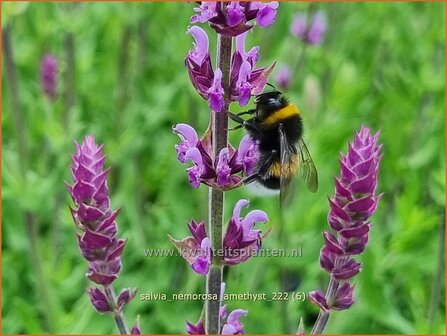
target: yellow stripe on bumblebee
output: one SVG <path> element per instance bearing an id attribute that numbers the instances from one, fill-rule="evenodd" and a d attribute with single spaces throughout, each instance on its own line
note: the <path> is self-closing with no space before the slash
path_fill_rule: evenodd
<path id="1" fill-rule="evenodd" d="M 289 104 L 283 108 L 278 110 L 273 113 L 263 121 L 264 124 L 269 125 L 270 125 L 288 118 L 294 116 L 299 115 L 300 113 L 299 109 L 293 104 Z"/>

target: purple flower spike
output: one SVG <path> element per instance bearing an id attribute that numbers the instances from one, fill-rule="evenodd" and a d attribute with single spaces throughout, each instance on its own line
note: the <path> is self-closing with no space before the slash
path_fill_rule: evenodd
<path id="1" fill-rule="evenodd" d="M 121 266 L 120 257 L 125 245 L 125 241 L 117 238 L 117 226 L 115 220 L 119 212 L 109 209 L 110 201 L 108 193 L 107 180 L 108 171 L 103 168 L 105 158 L 102 153 L 103 147 L 96 144 L 94 137 L 88 135 L 80 146 L 76 144 L 76 153 L 72 158 L 72 165 L 71 170 L 74 181 L 72 186 L 66 185 L 76 206 L 71 212 L 76 225 L 84 231 L 77 236 L 82 255 L 91 263 L 87 275 L 92 281 L 99 284 L 108 285 L 116 279 Z"/>
<path id="2" fill-rule="evenodd" d="M 86 136 L 81 145 L 75 144 L 76 152 L 72 157 L 71 172 L 73 179 L 73 185 L 66 184 L 68 191 L 75 205 L 71 210 L 72 217 L 80 232 L 76 233 L 80 251 L 89 264 L 86 276 L 93 282 L 104 287 L 104 290 L 97 288 L 93 288 L 88 291 L 92 303 L 96 311 L 113 313 L 119 329 L 121 333 L 128 333 L 127 328 L 124 324 L 123 309 L 136 296 L 136 289 L 123 289 L 116 298 L 112 283 L 117 279 L 122 266 L 121 257 L 127 241 L 118 238 L 118 229 L 116 219 L 120 210 L 111 210 L 107 178 L 109 170 L 104 168 L 105 158 L 103 154 L 103 146 L 98 145 L 93 136 Z"/>
<path id="3" fill-rule="evenodd" d="M 308 23 L 306 14 L 300 13 L 296 14 L 293 22 L 291 27 L 291 31 L 292 35 L 298 37 L 305 43 L 313 45 L 317 45 L 321 43 L 325 35 L 327 28 L 326 18 L 324 13 L 318 11 L 311 19 L 311 23 Z"/>
<path id="4" fill-rule="evenodd" d="M 362 265 L 352 257 L 363 252 L 367 244 L 371 224 L 369 220 L 376 210 L 381 196 L 376 193 L 378 181 L 378 175 L 381 158 L 381 147 L 378 143 L 379 132 L 372 136 L 369 129 L 363 126 L 355 135 L 353 143 L 349 144 L 347 155 L 341 155 L 340 164 L 340 176 L 335 179 L 335 195 L 329 199 L 330 209 L 328 217 L 329 226 L 333 231 L 324 232 L 324 239 L 325 243 L 320 253 L 320 266 L 332 277 L 327 293 L 330 293 L 330 298 L 318 290 L 309 294 L 310 299 L 324 311 L 348 309 L 354 302 L 353 297 L 353 287 L 348 281 L 361 271 Z"/>
<path id="5" fill-rule="evenodd" d="M 288 66 L 285 66 L 281 67 L 277 74 L 275 78 L 275 80 L 278 85 L 282 90 L 286 90 L 288 89 L 290 85 L 291 75 L 291 71 L 289 67 Z"/>
<path id="6" fill-rule="evenodd" d="M 47 54 L 42 59 L 40 67 L 41 86 L 44 94 L 53 101 L 56 97 L 57 76 L 58 68 L 58 61 L 53 55 Z"/>

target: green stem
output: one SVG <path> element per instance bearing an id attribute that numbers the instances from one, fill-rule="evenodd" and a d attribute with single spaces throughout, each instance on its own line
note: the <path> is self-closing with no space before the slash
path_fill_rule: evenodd
<path id="1" fill-rule="evenodd" d="M 319 314 L 316 321 L 310 334 L 322 334 L 326 326 L 329 319 L 330 314 L 330 310 L 326 311 L 320 310 Z M 334 297 L 339 285 L 339 281 L 335 280 L 331 277 L 328 286 L 326 293 L 326 299 L 328 303 L 333 301 Z M 337 266 L 339 261 L 338 261 L 336 257 L 334 262 Z"/>
<path id="2" fill-rule="evenodd" d="M 433 281 L 431 296 L 428 312 L 428 333 L 433 333 L 435 323 L 441 297 L 441 285 L 443 276 L 445 273 L 444 269 L 445 257 L 445 214 L 443 220 L 439 226 L 439 231 L 438 235 L 439 239 L 439 244 L 438 251 L 436 272 Z"/>
<path id="3" fill-rule="evenodd" d="M 123 310 L 118 309 L 117 305 L 117 301 L 116 294 L 113 287 L 111 286 L 104 286 L 105 292 L 109 301 L 109 303 L 113 309 L 114 310 L 113 315 L 118 329 L 121 335 L 122 334 L 130 334 L 125 317 L 122 311 Z"/>
<path id="4" fill-rule="evenodd" d="M 7 76 L 10 95 L 11 109 L 10 113 L 12 114 L 14 127 L 15 137 L 18 145 L 19 165 L 19 173 L 25 184 L 28 166 L 29 150 L 27 144 L 26 130 L 20 101 L 17 76 L 12 45 L 11 32 L 11 28 L 8 24 L 3 30 L 3 38 L 2 43 L 4 52 L 3 53 Z M 35 215 L 29 211 L 25 209 L 24 216 L 25 227 L 29 244 L 30 252 L 30 261 L 36 276 L 35 281 L 35 288 L 36 294 L 43 307 L 42 312 L 45 319 L 47 331 L 51 333 L 54 331 L 55 321 L 53 302 L 50 297 L 48 285 L 48 280 L 45 276 L 42 266 L 40 253 L 38 245 L 38 225 Z"/>
<path id="5" fill-rule="evenodd" d="M 206 292 L 209 299 L 206 303 L 205 324 L 207 334 L 220 334 L 220 320 L 219 316 L 220 308 L 220 292 L 222 281 L 222 276 L 223 266 L 221 261 L 222 255 L 218 252 L 222 251 L 223 220 L 224 202 L 224 192 L 210 187 L 209 192 L 209 232 L 213 251 L 212 264 L 206 280 Z M 225 105 L 223 110 L 219 113 L 212 112 L 212 130 L 213 152 L 213 160 L 217 157 L 221 149 L 227 147 L 228 141 L 228 120 L 227 113 L 229 106 L 229 93 L 230 73 L 232 46 L 232 38 L 218 34 L 217 61 L 218 66 L 222 72 L 222 78 L 225 94 Z"/>
<path id="6" fill-rule="evenodd" d="M 67 63 L 64 76 L 64 86 L 65 84 L 63 99 L 64 103 L 63 120 L 63 125 L 68 125 L 70 118 L 70 112 L 71 108 L 74 104 L 75 96 L 75 68 L 76 66 L 75 53 L 74 36 L 72 32 L 68 32 L 65 37 L 65 41 L 66 63 Z"/>

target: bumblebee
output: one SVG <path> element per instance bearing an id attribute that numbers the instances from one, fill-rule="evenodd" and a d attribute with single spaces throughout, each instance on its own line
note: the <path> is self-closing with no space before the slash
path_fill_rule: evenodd
<path id="1" fill-rule="evenodd" d="M 239 124 L 230 130 L 245 128 L 246 132 L 259 143 L 260 158 L 256 165 L 255 172 L 244 180 L 245 184 L 255 184 L 263 189 L 280 192 L 280 201 L 282 205 L 286 198 L 295 175 L 299 172 L 311 192 L 316 192 L 318 188 L 318 178 L 317 171 L 307 147 L 302 137 L 303 133 L 303 124 L 299 109 L 293 104 L 279 91 L 271 91 L 256 96 L 254 101 L 256 108 L 236 114 L 228 112 L 229 117 Z M 250 119 L 244 120 L 240 115 L 251 115 Z"/>

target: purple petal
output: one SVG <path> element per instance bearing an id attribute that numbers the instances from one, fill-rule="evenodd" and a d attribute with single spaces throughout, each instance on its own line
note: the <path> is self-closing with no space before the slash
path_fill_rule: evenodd
<path id="1" fill-rule="evenodd" d="M 235 327 L 229 324 L 224 324 L 222 328 L 221 335 L 235 335 L 237 332 Z"/>
<path id="2" fill-rule="evenodd" d="M 209 49 L 209 40 L 205 30 L 197 26 L 193 26 L 188 28 L 187 32 L 193 36 L 195 40 L 194 47 L 188 54 L 188 57 L 195 63 L 200 66 L 204 61 Z"/>
<path id="3" fill-rule="evenodd" d="M 179 162 L 186 163 L 185 155 L 188 150 L 193 147 L 197 146 L 198 141 L 199 141 L 197 133 L 194 128 L 189 125 L 185 124 L 178 124 L 173 127 L 173 132 L 179 136 L 181 140 L 181 143 L 175 146 L 177 153 Z"/>
<path id="4" fill-rule="evenodd" d="M 246 105 L 250 99 L 252 86 L 248 83 L 248 79 L 250 74 L 251 74 L 252 67 L 250 63 L 248 61 L 244 61 L 241 66 L 239 73 L 238 79 L 236 85 L 237 89 L 239 92 L 239 105 L 242 106 Z"/>
<path id="5" fill-rule="evenodd" d="M 303 38 L 305 33 L 306 27 L 307 22 L 306 15 L 301 13 L 299 13 L 295 15 L 295 16 L 290 29 L 292 34 L 293 35 L 297 37 Z"/>
<path id="6" fill-rule="evenodd" d="M 342 229 L 339 233 L 341 236 L 347 239 L 358 237 L 360 237 L 369 232 L 370 227 L 366 224 L 364 224 L 354 227 Z"/>
<path id="7" fill-rule="evenodd" d="M 236 49 L 242 57 L 242 61 L 248 61 L 252 68 L 254 68 L 257 62 L 259 55 L 258 56 L 259 51 L 259 47 L 257 46 L 254 47 L 247 52 L 245 50 L 245 42 L 248 32 L 245 33 L 240 35 L 236 37 Z"/>
<path id="8" fill-rule="evenodd" d="M 244 169 L 244 173 L 247 177 L 252 174 L 259 159 L 260 155 L 257 142 L 253 140 L 251 136 L 247 134 L 241 140 L 237 153 L 237 163 L 243 165 Z"/>
<path id="9" fill-rule="evenodd" d="M 267 222 L 268 218 L 267 214 L 263 211 L 259 210 L 251 210 L 245 217 L 242 221 L 242 226 L 244 230 L 244 232 L 249 232 L 253 227 L 255 223 L 260 222 Z"/>
<path id="10" fill-rule="evenodd" d="M 326 298 L 323 292 L 319 290 L 316 290 L 309 293 L 308 296 L 312 303 L 316 304 L 318 306 L 324 311 L 329 311 L 329 308 L 327 303 Z"/>
<path id="11" fill-rule="evenodd" d="M 194 271 L 199 274 L 201 275 L 205 275 L 208 273 L 210 264 L 208 258 L 200 257 L 199 257 L 196 262 L 195 262 L 191 265 Z"/>
<path id="12" fill-rule="evenodd" d="M 321 43 L 323 39 L 327 29 L 326 17 L 325 16 L 322 12 L 317 12 L 314 17 L 310 28 L 308 34 L 308 39 L 309 43 L 316 45 Z"/>
<path id="13" fill-rule="evenodd" d="M 238 1 L 231 1 L 227 6 L 227 24 L 231 27 L 238 25 L 244 18 L 245 17 L 244 15 L 243 8 L 240 6 Z"/>
<path id="14" fill-rule="evenodd" d="M 224 90 L 222 84 L 222 74 L 221 69 L 217 68 L 214 75 L 213 83 L 209 90 L 207 92 L 209 95 L 209 100 L 208 98 L 209 105 L 212 110 L 216 112 L 221 112 L 224 107 L 225 102 L 224 97 Z"/>
<path id="15" fill-rule="evenodd" d="M 85 232 L 82 236 L 81 240 L 83 244 L 90 249 L 95 249 L 107 247 L 111 242 L 111 238 L 103 235 L 99 233 L 94 232 L 88 229 L 87 228 Z"/>
<path id="16" fill-rule="evenodd" d="M 72 194 L 77 203 L 81 203 L 82 202 L 91 200 L 96 190 L 95 186 L 89 183 L 85 182 L 81 180 L 78 180 L 75 184 L 72 189 Z"/>
<path id="17" fill-rule="evenodd" d="M 203 321 L 199 320 L 195 325 L 187 321 L 185 327 L 188 334 L 193 335 L 203 335 L 205 334 L 205 330 Z"/>
<path id="18" fill-rule="evenodd" d="M 191 18 L 191 23 L 195 23 L 198 22 L 203 23 L 208 21 L 214 17 L 218 14 L 216 10 L 217 2 L 209 1 L 202 1 L 200 6 L 198 8 L 194 8 L 195 11 L 199 13 L 200 14 L 193 15 Z"/>
<path id="19" fill-rule="evenodd" d="M 223 327 L 222 330 L 222 334 L 232 335 L 233 334 L 240 334 L 244 332 L 243 328 L 244 326 L 240 320 L 240 318 L 247 315 L 248 311 L 247 310 L 239 309 L 235 309 L 228 315 L 227 322 Z"/>
<path id="20" fill-rule="evenodd" d="M 94 307 L 97 311 L 101 313 L 104 312 L 111 312 L 112 310 L 109 304 L 108 299 L 106 295 L 101 289 L 97 288 L 90 288 L 88 291 L 91 301 Z"/>
<path id="21" fill-rule="evenodd" d="M 240 218 L 241 218 L 240 213 L 242 208 L 248 206 L 250 202 L 249 201 L 245 199 L 240 199 L 236 204 L 234 208 L 232 218 L 235 220 L 233 221 L 239 222 Z"/>
<path id="22" fill-rule="evenodd" d="M 117 300 L 118 306 L 122 307 L 128 303 L 134 298 L 136 294 L 136 290 L 135 289 L 133 290 L 129 288 L 125 288 L 127 289 L 123 289 L 119 295 Z"/>
<path id="23" fill-rule="evenodd" d="M 188 150 L 185 155 L 185 161 L 189 160 L 193 161 L 195 165 L 192 167 L 187 169 L 189 181 L 191 185 L 195 188 L 198 188 L 200 185 L 200 178 L 203 172 L 204 168 L 203 163 L 202 156 L 198 148 L 194 147 Z"/>
<path id="24" fill-rule="evenodd" d="M 217 179 L 218 183 L 222 186 L 226 186 L 230 183 L 230 179 L 229 178 L 231 173 L 231 169 L 228 164 L 229 160 L 229 152 L 228 148 L 223 148 L 220 152 L 218 158 L 217 166 L 216 169 Z"/>
<path id="25" fill-rule="evenodd" d="M 367 213 L 369 208 L 375 203 L 374 199 L 371 197 L 367 196 L 367 197 L 353 201 L 347 204 L 345 208 L 345 210 L 352 212 Z"/>
<path id="26" fill-rule="evenodd" d="M 275 81 L 281 89 L 285 90 L 289 87 L 290 83 L 291 73 L 290 67 L 289 67 L 285 65 L 281 67 L 277 74 L 275 78 Z"/>
<path id="27" fill-rule="evenodd" d="M 329 232 L 325 231 L 324 234 L 325 246 L 327 249 L 329 251 L 337 255 L 341 255 L 343 254 L 343 250 L 339 243 L 334 235 Z"/>
<path id="28" fill-rule="evenodd" d="M 343 285 L 339 286 L 339 287 L 336 292 L 335 295 L 334 303 L 332 304 L 331 308 L 335 310 L 345 310 L 349 308 L 353 305 L 354 302 L 353 295 L 354 286 L 350 286 L 349 282 L 345 282 Z"/>
<path id="29" fill-rule="evenodd" d="M 277 11 L 278 6 L 279 6 L 278 2 L 274 1 L 265 5 L 262 9 L 260 9 L 257 15 L 256 20 L 257 24 L 262 27 L 266 27 L 271 25 L 275 22 Z"/>

